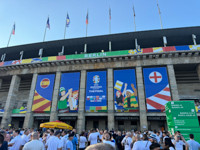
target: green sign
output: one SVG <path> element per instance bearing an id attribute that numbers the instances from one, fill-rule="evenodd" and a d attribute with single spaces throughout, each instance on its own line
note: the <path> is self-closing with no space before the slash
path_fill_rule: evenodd
<path id="1" fill-rule="evenodd" d="M 184 137 L 187 141 L 189 138 L 189 134 L 194 134 L 195 138 L 199 143 L 200 141 L 200 131 L 198 118 L 196 113 L 195 108 L 194 101 L 173 101 L 169 102 L 165 105 L 166 115 L 167 122 L 169 131 L 174 135 L 174 133 L 179 130 Z"/>

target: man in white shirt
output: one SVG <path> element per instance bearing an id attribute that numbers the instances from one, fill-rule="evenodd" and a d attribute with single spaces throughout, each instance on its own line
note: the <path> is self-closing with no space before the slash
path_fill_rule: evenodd
<path id="1" fill-rule="evenodd" d="M 124 137 L 121 143 L 122 143 L 122 146 L 123 144 L 125 148 L 123 149 L 125 150 L 131 150 L 131 142 L 132 144 L 131 132 L 127 132 L 126 135 L 126 137 Z M 141 136 L 139 135 L 138 135 L 139 137 Z"/>
<path id="2" fill-rule="evenodd" d="M 24 146 L 28 141 L 29 143 L 29 137 L 28 139 L 29 131 L 27 128 L 25 131 L 24 129 L 24 133 L 21 138 L 22 138 L 22 146 Z"/>
<path id="3" fill-rule="evenodd" d="M 89 136 L 88 141 L 90 141 L 90 145 L 97 144 L 98 137 L 100 137 L 100 133 L 95 131 L 95 129 L 92 129 L 92 132 Z"/>
<path id="4" fill-rule="evenodd" d="M 115 143 L 110 141 L 111 137 L 110 137 L 109 133 L 106 133 L 104 136 L 105 140 L 103 140 L 103 144 L 104 143 L 108 144 L 114 147 L 112 148 L 115 148 Z"/>
<path id="5" fill-rule="evenodd" d="M 181 134 L 177 132 L 175 135 L 175 140 L 172 141 L 172 142 L 174 145 L 176 150 L 183 150 L 183 146 L 184 144 L 187 148 L 188 147 L 188 143 L 186 142 L 184 138 Z"/>
<path id="6" fill-rule="evenodd" d="M 64 137 L 61 138 L 62 144 L 62 150 L 66 150 L 66 145 L 68 138 L 68 132 L 69 131 L 65 130 L 62 132 L 62 136 Z"/>
<path id="7" fill-rule="evenodd" d="M 132 150 L 150 150 L 150 147 L 151 143 L 152 142 L 148 141 L 148 138 L 146 134 L 144 135 L 143 136 L 144 140 L 143 142 L 140 138 L 140 135 L 138 134 L 136 134 L 135 139 L 136 137 L 136 142 L 134 143 L 133 148 Z"/>
<path id="8" fill-rule="evenodd" d="M 21 148 L 22 144 L 22 139 L 20 135 L 19 136 L 20 132 L 19 130 L 15 130 L 13 133 L 14 139 L 13 139 L 8 143 L 8 147 L 10 147 L 10 149 L 8 150 L 19 150 Z"/>
<path id="9" fill-rule="evenodd" d="M 29 142 L 24 145 L 23 150 L 44 150 L 44 146 L 42 142 L 38 140 L 38 133 L 37 132 L 33 132 L 31 135 L 32 141 Z"/>
<path id="10" fill-rule="evenodd" d="M 60 131 L 59 130 L 55 132 L 55 134 L 48 139 L 45 145 L 45 148 L 48 150 L 62 150 L 62 142 L 59 138 L 60 136 Z"/>
<path id="11" fill-rule="evenodd" d="M 72 141 L 74 136 L 74 134 L 70 134 L 68 137 L 68 139 L 66 145 L 66 150 L 73 150 L 73 145 Z"/>
<path id="12" fill-rule="evenodd" d="M 189 146 L 189 150 L 200 150 L 200 144 L 194 140 L 194 135 L 192 134 L 188 135 L 190 136 L 190 140 L 187 141 L 187 142 Z"/>

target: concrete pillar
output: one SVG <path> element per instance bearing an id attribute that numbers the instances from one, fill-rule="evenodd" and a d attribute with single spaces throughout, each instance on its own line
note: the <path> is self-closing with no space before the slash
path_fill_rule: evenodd
<path id="1" fill-rule="evenodd" d="M 84 109 L 85 103 L 84 99 L 85 101 L 85 94 L 86 88 L 85 90 L 86 84 L 86 70 L 82 70 L 81 72 L 80 87 L 79 103 L 78 113 L 77 128 L 78 133 L 81 133 L 81 131 L 85 130 L 85 111 Z"/>
<path id="2" fill-rule="evenodd" d="M 33 123 L 34 119 L 33 116 L 32 107 L 34 95 L 36 85 L 38 74 L 36 73 L 34 73 L 32 78 L 31 89 L 30 88 L 29 96 L 27 104 L 27 110 L 26 115 L 24 121 L 23 128 L 31 128 L 33 127 Z"/>
<path id="3" fill-rule="evenodd" d="M 197 68 L 197 73 L 200 81 L 200 63 Z M 0 87 L 1 87 L 1 86 L 0 85 Z"/>
<path id="4" fill-rule="evenodd" d="M 138 93 L 139 107 L 140 123 L 140 130 L 143 131 L 148 129 L 147 118 L 146 106 L 145 97 L 144 87 L 143 78 L 142 67 L 136 67 L 136 72 L 137 84 L 138 90 L 137 88 Z"/>
<path id="5" fill-rule="evenodd" d="M 51 110 L 50 117 L 50 121 L 54 121 L 58 120 L 57 106 L 58 100 L 59 91 L 60 85 L 61 76 L 61 72 L 59 71 L 60 72 L 56 72 L 55 84 L 54 87 L 53 96 Z"/>
<path id="6" fill-rule="evenodd" d="M 108 92 L 107 96 L 108 104 L 108 129 L 110 130 L 115 128 L 115 124 L 113 123 L 115 123 L 114 114 L 114 104 L 113 89 L 113 69 L 108 69 L 107 72 L 107 82 L 108 80 L 107 84 L 108 82 L 107 88 L 108 86 Z"/>
<path id="7" fill-rule="evenodd" d="M 12 78 L 9 90 L 7 99 L 6 100 L 6 104 L 4 108 L 5 110 L 5 112 L 4 112 L 2 120 L 1 125 L 2 128 L 6 128 L 7 130 L 9 123 L 10 125 L 11 121 L 12 117 L 11 119 L 12 110 L 15 104 L 16 97 L 18 92 L 19 87 L 21 78 L 18 76 L 17 75 L 13 75 Z"/>
<path id="8" fill-rule="evenodd" d="M 0 88 L 1 90 L 3 80 L 1 78 L 0 81 Z"/>
<path id="9" fill-rule="evenodd" d="M 174 69 L 173 65 L 167 65 L 167 69 L 169 78 L 169 82 L 171 91 L 172 100 L 174 101 L 178 101 L 179 99 L 179 97 L 177 85 L 175 75 Z"/>

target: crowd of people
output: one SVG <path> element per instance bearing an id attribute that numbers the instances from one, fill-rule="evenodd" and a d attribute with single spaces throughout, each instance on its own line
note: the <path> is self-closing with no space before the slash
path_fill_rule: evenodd
<path id="1" fill-rule="evenodd" d="M 190 133 L 190 140 L 186 141 L 182 135 L 178 131 L 173 135 L 167 132 L 155 131 L 147 131 L 142 133 L 139 131 L 130 131 L 128 132 L 100 130 L 96 129 L 91 129 L 90 131 L 86 132 L 83 131 L 81 134 L 77 134 L 75 128 L 71 131 L 67 130 L 63 130 L 45 129 L 36 131 L 32 129 L 25 129 L 17 130 L 12 129 L 8 130 L 0 130 L 0 150 L 79 150 L 139 150 L 161 150 L 159 149 L 168 150 L 200 150 L 200 144 L 194 140 L 194 135 Z"/>

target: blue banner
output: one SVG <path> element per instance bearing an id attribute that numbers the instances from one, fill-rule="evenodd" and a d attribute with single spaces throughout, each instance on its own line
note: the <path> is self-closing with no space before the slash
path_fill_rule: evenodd
<path id="1" fill-rule="evenodd" d="M 105 71 L 98 71 L 94 72 L 87 72 L 87 78 L 86 93 L 85 108 L 86 112 L 106 112 L 107 110 L 107 72 Z"/>
<path id="2" fill-rule="evenodd" d="M 114 93 L 115 107 L 115 111 L 118 112 L 133 112 L 138 111 L 138 107 L 137 88 L 136 82 L 135 69 L 125 69 L 123 70 L 115 70 L 114 73 Z"/>
<path id="3" fill-rule="evenodd" d="M 165 104 L 169 101 L 171 101 L 171 95 L 169 85 L 167 72 L 166 67 L 161 67 L 157 68 L 145 68 L 143 69 L 144 79 L 145 90 L 146 98 L 147 110 L 152 112 L 153 111 L 160 112 L 165 110 Z"/>
<path id="4" fill-rule="evenodd" d="M 63 73 L 61 77 L 60 89 L 59 94 L 58 107 L 59 113 L 76 112 L 78 112 L 78 105 L 79 91 L 80 73 L 81 72 L 75 72 L 73 73 Z"/>
<path id="5" fill-rule="evenodd" d="M 39 113 L 48 112 L 50 111 L 52 98 L 53 94 L 53 92 L 55 76 L 54 74 L 50 74 L 46 75 L 38 75 L 36 86 L 34 97 L 32 108 L 32 111 Z"/>

